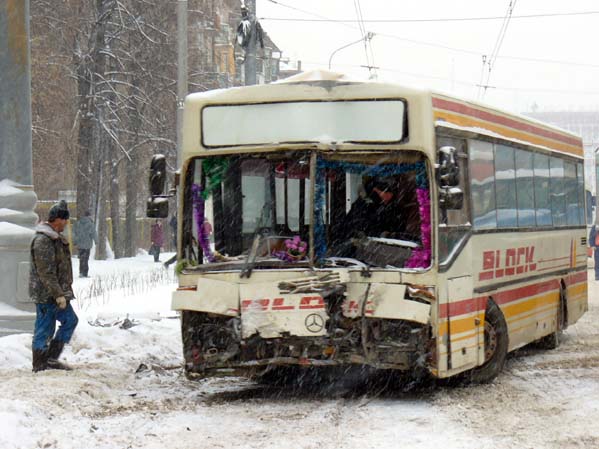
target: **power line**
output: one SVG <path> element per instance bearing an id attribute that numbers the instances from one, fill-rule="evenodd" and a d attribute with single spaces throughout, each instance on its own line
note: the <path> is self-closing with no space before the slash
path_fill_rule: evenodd
<path id="1" fill-rule="evenodd" d="M 377 36 L 401 41 L 417 45 L 427 46 L 478 57 L 484 56 L 482 52 L 478 51 L 455 47 L 429 42 L 405 38 L 400 36 L 386 33 L 380 33 L 376 32 Z M 505 55 L 499 56 L 498 54 L 497 59 L 506 59 L 527 62 L 549 64 L 576 67 L 599 68 L 599 64 L 595 64 L 558 60 Z M 323 19 L 322 21 L 335 23 L 355 30 L 359 29 L 354 26 L 350 25 L 344 22 L 357 22 L 356 20 L 340 21 L 309 11 L 294 7 L 275 0 L 267 0 L 270 2 L 279 6 L 300 12 L 309 15 Z M 535 15 L 535 17 L 547 17 L 561 15 L 572 15 L 599 14 L 599 11 L 589 11 L 585 12 L 559 13 L 553 14 Z M 512 18 L 518 18 L 531 17 L 533 16 L 512 16 Z M 494 18 L 496 19 L 504 19 L 506 15 Z M 476 18 L 467 18 L 466 20 L 476 20 Z M 297 19 L 283 19 L 292 21 Z M 493 18 L 481 18 L 490 20 Z M 479 84 L 482 84 L 482 79 Z"/>
<path id="2" fill-rule="evenodd" d="M 516 4 L 518 0 L 510 0 L 506 13 L 499 32 L 499 33 L 490 57 L 487 61 L 483 56 L 483 68 L 486 60 L 488 70 L 486 83 L 483 85 L 479 85 L 479 89 L 478 93 L 480 94 L 480 88 L 483 88 L 482 95 L 483 99 L 490 84 L 491 73 L 494 66 L 502 44 L 504 40 L 511 17 Z"/>
<path id="3" fill-rule="evenodd" d="M 499 20 L 504 20 L 505 16 L 489 16 L 485 17 L 469 17 L 447 18 L 402 19 L 370 19 L 363 21 L 366 23 L 414 23 L 437 22 L 455 22 L 476 21 Z M 358 23 L 361 21 L 354 19 L 332 19 L 323 17 L 318 19 L 302 18 L 263 17 L 260 17 L 260 20 L 281 21 L 304 22 L 320 22 L 343 23 Z M 588 15 L 598 15 L 599 11 L 578 11 L 580 12 L 558 13 L 534 14 L 511 16 L 512 19 L 547 18 L 554 17 L 581 16 Z M 312 15 L 314 14 L 287 5 L 283 5 L 273 0 L 268 0 L 274 3 Z"/>
<path id="4" fill-rule="evenodd" d="M 363 37 L 364 41 L 364 48 L 367 66 L 371 78 L 376 77 L 375 67 L 374 60 L 374 54 L 372 48 L 371 42 L 373 34 L 366 31 L 363 16 L 360 0 L 354 0 L 354 6 L 356 13 L 356 15 L 359 21 L 360 32 Z"/>
<path id="5" fill-rule="evenodd" d="M 471 50 L 424 41 L 410 39 L 390 34 L 377 32 L 376 35 L 378 36 L 401 41 L 418 45 L 427 46 L 464 54 L 480 57 L 485 56 L 479 51 Z M 560 65 L 593 68 L 599 68 L 599 64 L 595 64 L 558 60 L 515 56 L 503 55 L 498 55 L 496 59 L 506 59 L 538 63 L 543 63 Z"/>
<path id="6" fill-rule="evenodd" d="M 426 46 L 448 50 L 453 52 L 471 55 L 479 57 L 483 56 L 482 52 L 423 41 L 410 39 L 395 35 L 386 33 L 382 33 L 376 32 L 377 36 L 389 38 L 414 44 Z M 566 61 L 539 58 L 535 58 L 515 56 L 505 56 L 497 56 L 498 59 L 508 59 L 529 62 L 553 64 L 557 65 L 572 66 L 592 68 L 599 68 L 599 64 L 594 64 Z M 349 25 L 343 21 L 338 21 L 316 13 L 291 6 L 275 0 L 267 0 L 270 2 L 279 6 L 290 9 L 320 18 L 324 21 L 329 21 L 355 30 L 359 29 L 354 26 Z M 599 11 L 590 11 L 586 12 L 562 13 L 566 15 L 595 14 L 599 14 Z M 523 17 L 525 16 L 511 16 L 514 18 Z M 295 19 L 284 19 L 287 20 L 297 20 Z M 498 17 L 502 19 L 506 16 Z M 551 16 L 550 13 L 545 16 Z M 353 20 L 351 22 L 357 22 Z"/>
<path id="7" fill-rule="evenodd" d="M 275 0 L 268 0 L 268 1 L 281 7 L 286 8 L 319 18 L 324 22 L 333 20 L 322 15 L 285 4 Z M 355 27 L 345 23 L 339 21 L 339 24 L 352 29 L 356 29 Z M 262 18 L 258 19 L 262 21 Z M 265 19 L 268 20 L 270 19 Z"/>
<path id="8" fill-rule="evenodd" d="M 568 94 L 578 94 L 599 95 L 599 91 L 559 89 L 531 87 L 512 87 L 502 86 L 492 86 L 497 90 L 519 92 L 532 92 L 545 93 Z M 442 81 L 451 81 L 463 86 L 478 87 L 477 83 L 471 81 L 457 80 L 453 80 L 447 77 L 435 76 L 419 73 L 411 72 L 383 67 L 377 67 L 380 71 L 399 74 L 413 77 L 421 79 L 421 78 Z M 325 66 L 326 64 L 322 62 L 310 61 L 303 60 L 302 63 L 317 66 Z M 339 67 L 364 68 L 364 66 L 356 64 L 338 64 Z"/>

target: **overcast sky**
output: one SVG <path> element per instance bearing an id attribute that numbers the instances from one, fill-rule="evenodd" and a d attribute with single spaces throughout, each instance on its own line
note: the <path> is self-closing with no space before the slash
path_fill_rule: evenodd
<path id="1" fill-rule="evenodd" d="M 291 0 L 257 0 L 257 14 L 263 27 L 283 52 L 283 57 L 301 61 L 304 69 L 327 68 L 331 52 L 362 37 L 358 22 L 342 23 L 301 21 L 297 19 L 357 19 L 356 2 L 361 8 L 365 31 L 376 33 L 371 42 L 370 64 L 380 68 L 376 71 L 379 80 L 431 88 L 486 102 L 516 112 L 527 112 L 536 104 L 539 110 L 599 110 L 599 51 L 596 44 L 599 31 L 599 0 L 513 0 L 513 11 L 488 82 L 490 86 L 484 93 L 476 84 L 487 84 L 488 66 L 483 69 L 482 55 L 492 56 L 511 1 L 502 0 Z M 367 60 L 365 46 L 360 42 L 336 53 L 332 61 L 332 69 L 368 78 Z M 367 20 L 383 20 L 476 18 L 501 17 L 496 20 L 452 21 L 372 22 Z M 516 16 L 547 14 L 565 14 L 594 11 L 596 14 L 520 18 Z M 539 62 L 535 60 L 551 60 L 558 63 Z"/>

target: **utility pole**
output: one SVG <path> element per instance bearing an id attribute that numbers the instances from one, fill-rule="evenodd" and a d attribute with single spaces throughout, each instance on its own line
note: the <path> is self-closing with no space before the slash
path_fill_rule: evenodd
<path id="1" fill-rule="evenodd" d="M 251 30 L 249 44 L 245 53 L 244 70 L 245 85 L 253 85 L 257 84 L 257 74 L 256 53 L 257 41 L 256 18 L 256 0 L 245 0 L 245 6 L 247 9 L 248 16 L 251 26 Z"/>
<path id="2" fill-rule="evenodd" d="M 188 91 L 187 77 L 188 73 L 187 57 L 188 53 L 187 14 L 188 8 L 188 4 L 187 0 L 178 0 L 177 15 L 177 28 L 178 40 L 177 53 L 178 57 L 177 72 L 178 75 L 177 80 L 177 154 L 176 167 L 179 168 L 182 161 L 182 149 L 183 121 L 184 101 Z"/>

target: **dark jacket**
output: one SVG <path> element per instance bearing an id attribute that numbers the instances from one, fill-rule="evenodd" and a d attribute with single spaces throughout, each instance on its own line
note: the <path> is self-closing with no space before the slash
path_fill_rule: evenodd
<path id="1" fill-rule="evenodd" d="M 96 231 L 95 226 L 91 218 L 86 216 L 87 217 L 83 217 L 76 222 L 74 228 L 74 244 L 80 249 L 91 249 L 94 242 L 97 244 L 97 235 Z"/>
<path id="2" fill-rule="evenodd" d="M 36 233 L 31 244 L 31 263 L 29 289 L 31 299 L 36 303 L 43 304 L 52 303 L 57 297 L 64 296 L 68 299 L 74 299 L 72 287 L 73 277 L 72 271 L 71 256 L 67 240 L 59 234 L 47 223 L 43 223 L 36 228 Z"/>

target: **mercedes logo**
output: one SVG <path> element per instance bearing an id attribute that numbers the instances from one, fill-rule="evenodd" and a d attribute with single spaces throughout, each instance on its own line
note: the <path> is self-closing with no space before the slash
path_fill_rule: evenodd
<path id="1" fill-rule="evenodd" d="M 305 320 L 305 325 L 307 330 L 313 333 L 317 333 L 321 331 L 324 327 L 325 323 L 324 319 L 318 314 L 314 313 L 307 316 Z"/>

